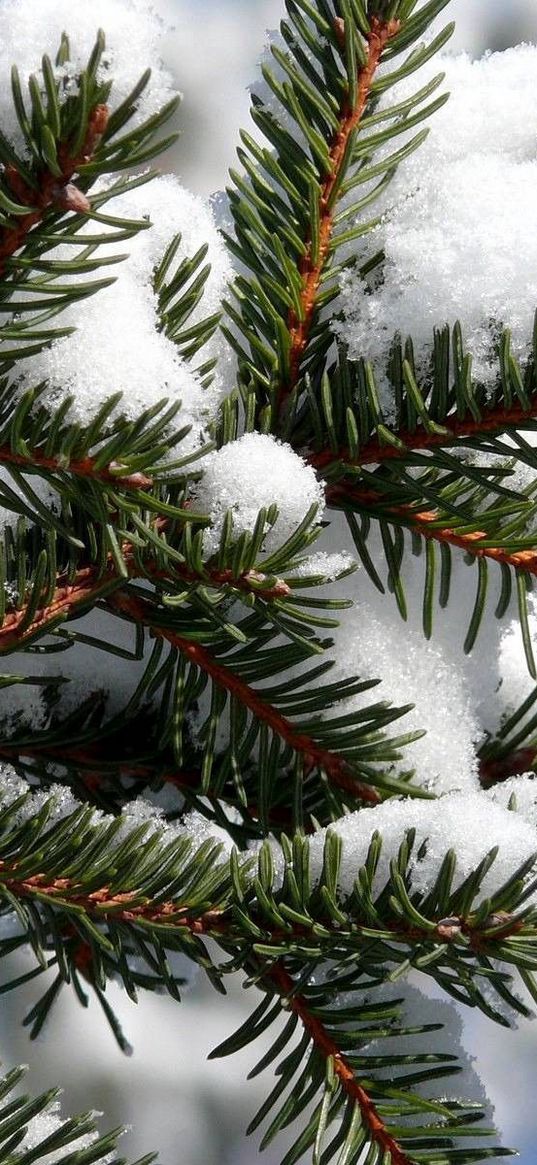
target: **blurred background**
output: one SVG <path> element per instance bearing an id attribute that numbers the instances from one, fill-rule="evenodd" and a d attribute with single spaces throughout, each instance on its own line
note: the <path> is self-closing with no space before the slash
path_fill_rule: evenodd
<path id="1" fill-rule="evenodd" d="M 98 1005 L 83 1011 L 65 989 L 40 1040 L 31 1045 L 20 1021 L 46 987 L 46 976 L 4 999 L 0 1025 L 3 1064 L 30 1063 L 29 1086 L 34 1092 L 63 1082 L 66 1113 L 92 1108 L 106 1111 L 106 1128 L 121 1123 L 133 1126 L 123 1143 L 123 1152 L 131 1158 L 156 1148 L 163 1165 L 255 1165 L 258 1145 L 244 1138 L 243 1131 L 271 1086 L 270 1071 L 251 1083 L 244 1078 L 262 1052 L 257 1047 L 227 1061 L 206 1061 L 207 1052 L 238 1026 L 247 1009 L 253 1010 L 257 1000 L 232 981 L 227 1002 L 213 992 L 200 975 L 186 994 L 182 1007 L 163 997 L 145 996 L 135 1008 L 113 984 L 109 995 L 135 1051 L 128 1060 L 118 1051 Z M 277 27 L 284 0 L 166 0 L 158 6 L 171 26 L 165 40 L 165 58 L 185 96 L 180 117 L 182 139 L 164 164 L 178 173 L 186 186 L 205 195 L 222 188 L 233 160 L 238 126 L 248 121 L 248 83 L 252 79 L 267 29 Z M 534 1147 L 537 1026 L 526 1022 L 517 1034 L 495 1028 L 488 1020 L 465 1012 L 466 1042 L 496 1110 L 495 1117 L 505 1143 L 521 1149 L 521 1165 L 535 1165 L 537 1153 Z M 537 41 L 537 0 L 453 0 L 448 15 L 458 21 L 452 48 L 475 56 L 526 40 Z M 280 1150 L 263 1154 L 264 1165 L 277 1165 L 282 1156 Z M 19 973 L 26 969 L 23 958 L 17 963 Z"/>

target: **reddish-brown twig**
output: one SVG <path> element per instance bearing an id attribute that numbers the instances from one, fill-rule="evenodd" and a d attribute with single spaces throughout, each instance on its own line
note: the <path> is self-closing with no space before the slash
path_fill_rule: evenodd
<path id="1" fill-rule="evenodd" d="M 404 458 L 408 452 L 429 450 L 438 447 L 450 447 L 464 444 L 464 438 L 498 434 L 537 417 L 537 399 L 529 410 L 518 404 L 508 409 L 500 408 L 487 410 L 478 421 L 471 415 L 461 419 L 449 416 L 441 423 L 445 433 L 429 432 L 420 427 L 413 431 L 395 430 L 394 435 L 403 445 L 397 446 L 373 438 L 363 445 L 354 457 L 345 446 L 335 452 L 331 449 L 325 449 L 309 454 L 308 461 L 316 469 L 321 471 L 332 465 L 339 463 L 358 468 L 365 465 Z"/>
<path id="2" fill-rule="evenodd" d="M 108 597 L 106 606 L 111 610 L 126 614 L 139 624 L 148 625 L 154 635 L 166 640 L 216 683 L 219 687 L 238 699 L 257 719 L 266 724 L 295 751 L 301 753 L 307 768 L 319 767 L 333 783 L 351 792 L 358 798 L 375 803 L 381 799 L 376 789 L 357 780 L 348 762 L 341 756 L 318 745 L 312 737 L 300 731 L 257 691 L 225 664 L 220 662 L 199 642 L 191 641 L 155 621 L 155 612 L 151 604 L 145 600 L 129 594 L 119 592 Z"/>
<path id="3" fill-rule="evenodd" d="M 6 614 L 0 629 L 0 655 L 15 645 L 22 645 L 40 631 L 44 632 L 59 619 L 67 619 L 84 607 L 94 605 L 112 589 L 121 586 L 124 581 L 110 560 L 107 570 L 103 573 L 97 566 L 83 568 L 76 573 L 71 581 L 59 575 L 53 597 L 37 608 L 31 621 L 27 623 L 27 605 Z M 264 587 L 265 576 L 253 570 L 237 577 L 229 570 L 208 569 L 201 575 L 181 564 L 174 564 L 169 571 L 160 570 L 151 559 L 137 564 L 132 548 L 127 543 L 123 548 L 125 565 L 130 579 L 150 579 L 169 584 L 170 588 L 178 581 L 218 588 L 225 585 L 246 592 L 252 593 L 266 601 L 288 597 L 292 590 L 282 579 L 273 579 Z"/>
<path id="4" fill-rule="evenodd" d="M 281 963 L 276 963 L 266 977 L 274 984 L 278 992 L 286 1001 L 288 1007 L 299 1017 L 315 1046 L 327 1060 L 331 1060 L 334 1071 L 342 1087 L 352 1101 L 358 1105 L 364 1122 L 370 1133 L 372 1138 L 384 1153 L 389 1153 L 392 1165 L 411 1165 L 411 1161 L 399 1143 L 390 1133 L 367 1091 L 359 1082 L 350 1064 L 321 1021 L 310 1010 L 304 997 L 295 992 L 295 984 Z"/>
<path id="5" fill-rule="evenodd" d="M 61 457 L 46 456 L 39 450 L 32 450 L 28 455 L 15 452 L 7 444 L 0 447 L 0 464 L 13 466 L 24 469 L 43 469 L 63 475 L 68 474 L 115 485 L 119 487 L 139 490 L 151 488 L 154 479 L 141 472 L 122 472 L 123 468 L 120 463 L 112 462 L 109 465 L 97 468 L 95 458 L 89 456 L 64 462 Z"/>
<path id="6" fill-rule="evenodd" d="M 279 414 L 298 382 L 301 364 L 310 336 L 321 280 L 328 258 L 334 227 L 333 206 L 334 200 L 333 195 L 340 183 L 342 170 L 348 151 L 350 139 L 359 126 L 368 103 L 375 74 L 385 47 L 400 29 L 400 22 L 396 20 L 382 21 L 374 16 L 367 40 L 367 58 L 365 64 L 359 69 L 355 100 L 351 106 L 347 96 L 343 102 L 340 110 L 339 123 L 330 148 L 330 171 L 321 186 L 319 196 L 319 214 L 318 245 L 315 254 L 311 237 L 306 238 L 306 249 L 299 265 L 302 286 L 300 295 L 301 311 L 290 310 L 287 323 L 290 336 L 289 373 L 286 383 L 280 385 L 276 407 Z M 335 30 L 341 38 L 341 24 Z"/>
<path id="7" fill-rule="evenodd" d="M 487 558 L 537 576 L 537 549 L 530 548 L 517 551 L 509 551 L 501 547 L 480 546 L 479 543 L 490 538 L 485 531 L 477 531 L 458 533 L 456 528 L 438 526 L 438 512 L 434 510 L 419 510 L 411 504 L 398 506 L 386 505 L 384 496 L 371 489 L 362 489 L 341 482 L 327 487 L 326 497 L 329 504 L 338 508 L 345 508 L 345 504 L 354 505 L 365 510 L 373 504 L 381 507 L 375 517 L 398 520 L 403 524 L 427 539 L 454 546 L 478 558 Z"/>

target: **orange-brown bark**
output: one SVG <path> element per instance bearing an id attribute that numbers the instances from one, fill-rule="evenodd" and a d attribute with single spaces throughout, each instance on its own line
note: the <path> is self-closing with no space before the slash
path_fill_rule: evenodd
<path id="1" fill-rule="evenodd" d="M 458 533 L 456 528 L 438 526 L 438 512 L 433 510 L 420 510 L 410 504 L 399 506 L 383 505 L 381 514 L 375 515 L 387 519 L 401 519 L 404 524 L 425 538 L 454 546 L 478 558 L 487 558 L 537 576 L 537 549 L 530 548 L 511 552 L 501 547 L 480 546 L 479 543 L 489 539 L 490 535 L 483 531 Z M 375 491 L 338 483 L 328 486 L 326 493 L 327 502 L 336 507 L 343 507 L 345 502 L 354 503 L 361 507 L 383 503 L 383 495 Z"/>
<path id="2" fill-rule="evenodd" d="M 354 775 L 351 767 L 343 757 L 318 745 L 313 738 L 300 731 L 257 691 L 224 664 L 215 659 L 207 649 L 198 642 L 191 641 L 155 622 L 155 612 L 147 601 L 125 593 L 117 593 L 109 597 L 107 604 L 109 609 L 127 614 L 136 622 L 150 627 L 153 634 L 166 640 L 206 674 L 221 688 L 237 698 L 257 719 L 266 724 L 295 751 L 302 754 L 307 768 L 320 767 L 333 783 L 351 792 L 358 798 L 375 803 L 380 800 L 378 792 L 371 786 L 359 782 Z"/>
<path id="3" fill-rule="evenodd" d="M 97 469 L 94 458 L 90 456 L 71 460 L 66 464 L 58 457 L 45 456 L 40 450 L 33 450 L 28 454 L 22 454 L 14 452 L 9 445 L 2 445 L 0 449 L 0 465 L 12 465 L 18 468 L 27 469 L 33 468 L 49 470 L 61 474 L 71 474 L 77 477 L 87 478 L 116 485 L 120 487 L 140 490 L 150 488 L 153 483 L 152 478 L 141 472 L 121 473 L 122 467 L 119 463 L 112 462 L 107 466 Z"/>
<path id="4" fill-rule="evenodd" d="M 409 451 L 426 451 L 434 448 L 462 444 L 464 438 L 497 434 L 533 419 L 537 419 L 537 399 L 529 410 L 518 404 L 509 409 L 499 408 L 486 411 L 479 421 L 471 416 L 464 418 L 448 417 L 440 423 L 445 432 L 428 432 L 421 427 L 413 431 L 405 430 L 394 430 L 394 436 L 403 444 L 402 448 L 373 439 L 364 444 L 355 457 L 344 446 L 335 453 L 331 448 L 314 452 L 307 459 L 314 469 L 322 471 L 330 465 L 341 463 L 358 468 L 364 465 L 380 463 L 387 460 L 396 460 L 402 458 Z"/>
<path id="5" fill-rule="evenodd" d="M 52 599 L 38 607 L 30 624 L 25 626 L 27 610 L 26 605 L 7 614 L 0 628 L 0 654 L 17 645 L 22 645 L 39 630 L 45 632 L 48 625 L 52 625 L 60 618 L 68 618 L 81 607 L 96 603 L 112 587 L 121 585 L 124 581 L 110 562 L 108 570 L 103 573 L 96 565 L 79 570 L 71 581 L 60 576 Z M 215 587 L 229 585 L 243 591 L 254 593 L 266 601 L 288 597 L 291 593 L 290 587 L 282 580 L 276 579 L 264 588 L 265 576 L 253 570 L 237 577 L 229 570 L 208 569 L 202 576 L 180 564 L 174 564 L 171 572 L 160 571 L 149 559 L 141 566 L 137 566 L 132 552 L 127 546 L 124 550 L 124 559 L 130 579 L 149 578 L 172 584 L 178 580 Z"/>
<path id="6" fill-rule="evenodd" d="M 295 994 L 295 984 L 281 963 L 277 963 L 267 976 L 275 985 L 280 995 L 286 999 L 288 1007 L 299 1017 L 315 1046 L 327 1060 L 331 1059 L 334 1071 L 347 1095 L 358 1105 L 364 1122 L 376 1144 L 380 1146 L 384 1154 L 389 1152 L 392 1165 L 411 1165 L 411 1161 L 399 1143 L 390 1133 L 369 1094 L 359 1082 L 350 1064 L 322 1023 L 309 1009 L 305 999 L 299 994 Z"/>
<path id="7" fill-rule="evenodd" d="M 333 194 L 341 178 L 341 172 L 351 136 L 359 126 L 369 99 L 372 85 L 384 48 L 400 29 L 400 22 L 396 20 L 382 21 L 374 16 L 368 40 L 366 63 L 359 69 L 355 103 L 351 105 L 346 97 L 341 107 L 338 128 L 330 148 L 330 172 L 321 186 L 319 198 L 319 240 L 318 253 L 314 255 L 311 237 L 306 239 L 306 250 L 299 267 L 302 284 L 300 297 L 301 303 L 300 315 L 292 308 L 288 317 L 288 328 L 290 336 L 289 375 L 287 382 L 280 387 L 277 407 L 280 412 L 298 382 L 301 362 L 307 346 L 313 321 L 321 280 L 329 253 L 333 232 Z M 341 37 L 341 25 L 335 29 Z"/>

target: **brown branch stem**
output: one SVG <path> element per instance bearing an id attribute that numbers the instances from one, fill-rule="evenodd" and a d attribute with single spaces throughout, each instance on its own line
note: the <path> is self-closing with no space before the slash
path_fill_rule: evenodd
<path id="1" fill-rule="evenodd" d="M 45 896 L 50 902 L 67 909 L 71 906 L 81 908 L 93 919 L 111 917 L 116 921 L 131 922 L 141 921 L 185 929 L 192 933 L 217 938 L 222 936 L 236 943 L 244 934 L 234 917 L 232 904 L 204 912 L 192 918 L 191 908 L 171 899 L 155 904 L 138 894 L 136 889 L 112 894 L 107 884 L 88 894 L 78 883 L 67 877 L 52 877 L 39 873 L 20 878 L 17 861 L 0 861 L 0 883 L 20 898 Z M 474 952 L 493 952 L 494 940 L 504 942 L 506 938 L 520 933 L 521 923 L 508 912 L 493 914 L 476 928 L 471 918 L 456 916 L 438 919 L 430 928 L 409 925 L 397 918 L 374 924 L 370 918 L 349 917 L 346 933 L 355 945 L 364 940 L 369 944 L 375 932 L 383 943 L 389 938 L 404 943 L 448 945 L 464 938 Z M 249 905 L 249 918 L 259 927 L 263 943 L 295 943 L 298 948 L 304 939 L 310 951 L 312 939 L 321 947 L 334 936 L 341 943 L 346 929 L 328 917 L 312 919 L 311 927 L 294 923 L 279 929 L 266 924 L 262 910 L 257 912 L 254 904 Z M 324 929 L 324 934 L 319 933 L 319 925 Z"/>
<path id="2" fill-rule="evenodd" d="M 334 1071 L 338 1078 L 342 1087 L 352 1101 L 358 1105 L 364 1122 L 376 1144 L 380 1146 L 383 1153 L 390 1154 L 391 1165 L 411 1165 L 411 1160 L 406 1154 L 399 1143 L 389 1132 L 369 1094 L 359 1082 L 350 1064 L 322 1023 L 309 1009 L 306 1000 L 299 994 L 295 993 L 295 984 L 281 963 L 276 963 L 266 977 L 272 982 L 291 1010 L 298 1016 L 317 1049 L 322 1053 L 326 1060 L 332 1060 Z"/>
<path id="3" fill-rule="evenodd" d="M 123 473 L 121 463 L 112 462 L 107 466 L 97 469 L 95 465 L 96 458 L 89 456 L 64 462 L 60 457 L 47 457 L 39 450 L 34 450 L 29 454 L 24 455 L 13 451 L 10 445 L 2 445 L 0 449 L 0 465 L 9 465 L 28 470 L 34 468 L 40 470 L 44 469 L 60 474 L 71 474 L 78 477 L 91 479 L 118 486 L 137 490 L 151 488 L 154 479 L 141 472 Z"/>
<path id="4" fill-rule="evenodd" d="M 306 250 L 299 264 L 299 271 L 302 285 L 300 295 L 301 310 L 290 309 L 287 323 L 290 337 L 289 374 L 286 383 L 280 386 L 276 407 L 279 414 L 299 381 L 301 362 L 307 346 L 313 322 L 321 279 L 329 254 L 333 231 L 333 209 L 337 198 L 333 197 L 340 183 L 351 137 L 359 126 L 366 108 L 375 74 L 385 47 L 401 28 L 398 20 L 383 21 L 373 16 L 367 43 L 367 60 L 359 70 L 355 101 L 351 106 L 347 96 L 341 105 L 338 127 L 331 144 L 329 156 L 329 172 L 319 190 L 319 212 L 318 243 L 315 252 L 311 235 L 306 238 Z"/>
<path id="5" fill-rule="evenodd" d="M 37 609 L 30 623 L 26 625 L 27 605 L 6 615 L 0 630 L 0 655 L 15 646 L 22 645 L 41 629 L 45 634 L 47 626 L 62 618 L 69 618 L 82 607 L 93 604 L 103 597 L 111 587 L 118 586 L 125 582 L 110 562 L 108 569 L 104 573 L 96 566 L 83 568 L 76 573 L 72 581 L 60 575 L 52 599 Z M 290 587 L 282 580 L 276 579 L 264 588 L 265 575 L 251 570 L 236 578 L 231 570 L 208 569 L 201 575 L 180 564 L 174 564 L 173 569 L 167 572 L 159 569 L 150 559 L 141 566 L 137 565 L 131 548 L 127 544 L 124 548 L 124 560 L 129 572 L 129 580 L 150 578 L 172 585 L 178 581 L 215 587 L 226 585 L 254 594 L 267 601 L 288 597 L 291 593 Z"/>
<path id="6" fill-rule="evenodd" d="M 372 439 L 363 445 L 355 457 L 348 448 L 343 447 L 336 452 L 330 449 L 325 449 L 309 454 L 308 461 L 319 472 L 331 465 L 339 463 L 358 468 L 368 464 L 378 464 L 388 460 L 402 459 L 410 451 L 425 451 L 438 447 L 447 447 L 464 444 L 464 438 L 498 434 L 515 425 L 537 418 L 537 400 L 530 409 L 525 409 L 520 403 L 508 409 L 501 408 L 489 410 L 478 422 L 472 415 L 461 419 L 448 417 L 441 423 L 444 433 L 428 432 L 422 428 L 413 431 L 405 430 L 394 430 L 394 436 L 405 447 L 400 447 L 383 442 L 378 439 Z"/>
<path id="7" fill-rule="evenodd" d="M 120 593 L 108 597 L 107 604 L 109 609 L 125 613 L 135 621 L 150 627 L 153 634 L 166 640 L 214 681 L 219 687 L 238 699 L 257 719 L 266 724 L 295 751 L 301 753 L 308 768 L 316 766 L 323 770 L 333 783 L 351 792 L 357 797 L 376 804 L 381 798 L 375 789 L 358 781 L 344 758 L 318 745 L 311 736 L 301 732 L 258 692 L 226 666 L 213 657 L 209 651 L 199 643 L 190 640 L 155 622 L 155 613 L 150 603 L 132 595 Z"/>
<path id="8" fill-rule="evenodd" d="M 437 526 L 438 512 L 434 510 L 419 510 L 411 504 L 398 506 L 385 506 L 379 516 L 387 520 L 402 519 L 403 523 L 426 539 L 454 546 L 478 558 L 487 558 L 537 576 L 537 549 L 531 548 L 512 552 L 500 547 L 481 546 L 478 544 L 489 537 L 485 531 L 475 531 L 459 534 L 455 528 Z M 339 483 L 327 487 L 325 496 L 328 504 L 338 508 L 345 508 L 345 503 L 353 503 L 364 509 L 373 504 L 383 504 L 383 495 L 372 489 L 361 489 Z"/>

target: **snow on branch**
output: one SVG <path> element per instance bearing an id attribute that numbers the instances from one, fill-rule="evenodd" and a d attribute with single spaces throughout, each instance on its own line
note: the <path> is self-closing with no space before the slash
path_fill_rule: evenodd
<path id="1" fill-rule="evenodd" d="M 537 47 L 525 45 L 475 61 L 466 56 L 436 58 L 419 73 L 424 84 L 442 69 L 452 98 L 434 117 L 429 136 L 416 158 L 405 160 L 382 198 L 383 220 L 353 252 L 360 257 L 343 278 L 340 301 L 333 314 L 345 317 L 333 326 L 353 357 L 365 357 L 382 375 L 395 334 L 412 337 L 418 362 L 424 369 L 432 352 L 434 329 L 460 320 L 476 378 L 489 383 L 496 377 L 496 345 L 501 328 L 511 328 L 514 357 L 522 361 L 529 356 L 537 294 L 537 159 L 535 141 L 537 102 L 535 87 Z M 416 87 L 414 77 L 398 83 L 381 104 L 382 111 L 409 97 Z M 383 256 L 368 277 L 360 277 L 359 266 L 381 251 Z"/>

